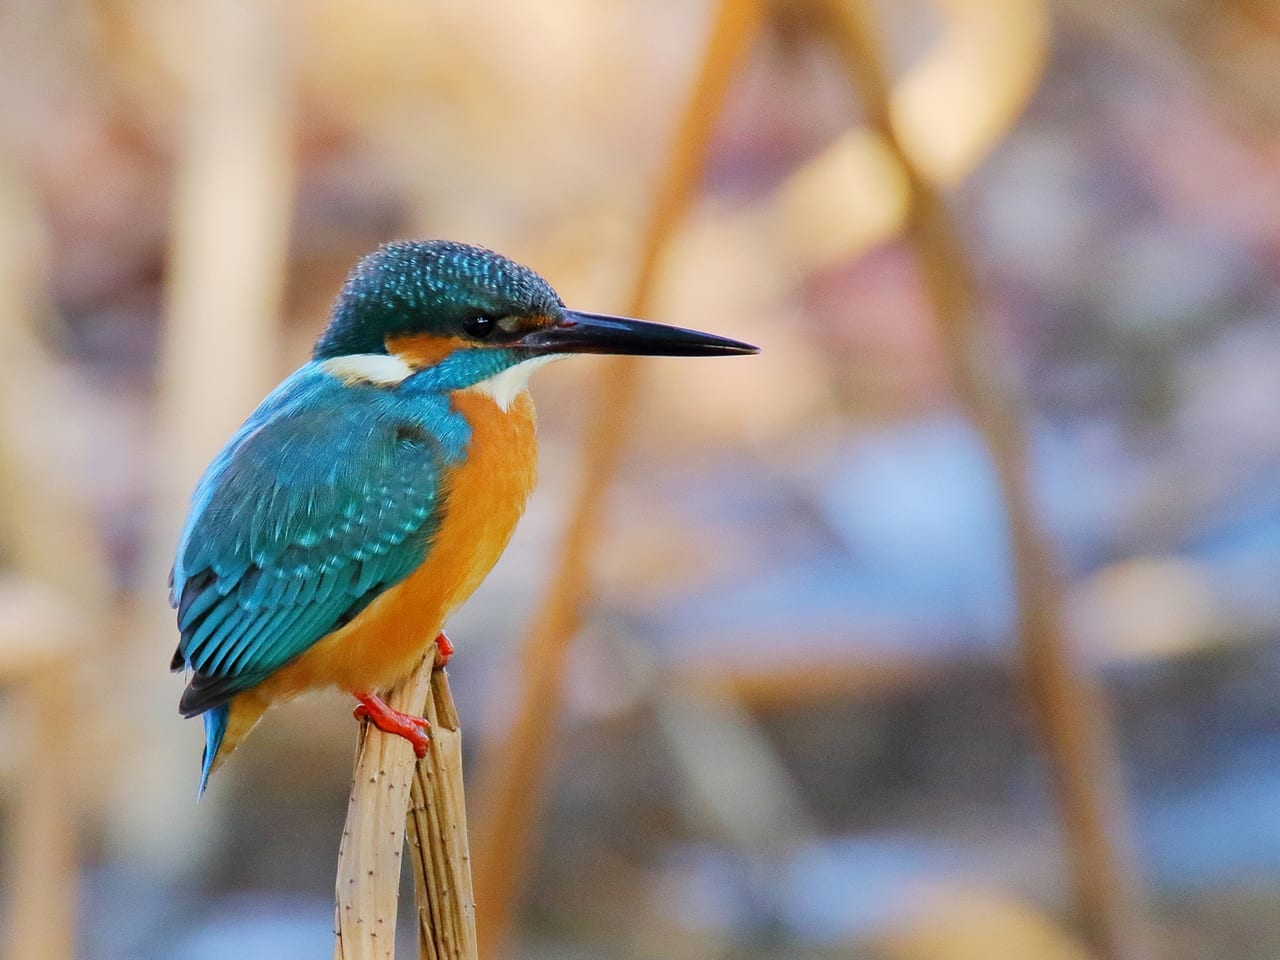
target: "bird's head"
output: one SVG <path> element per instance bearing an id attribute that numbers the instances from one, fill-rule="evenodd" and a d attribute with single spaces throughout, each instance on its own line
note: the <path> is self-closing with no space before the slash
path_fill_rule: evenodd
<path id="1" fill-rule="evenodd" d="M 368 357 L 370 370 L 385 356 L 387 370 L 418 371 L 434 367 L 445 389 L 459 389 L 488 381 L 507 370 L 523 365 L 524 374 L 543 361 L 569 353 L 693 356 L 757 353 L 754 346 L 714 335 L 632 319 L 569 311 L 549 284 L 535 272 L 487 249 L 453 241 L 391 242 L 361 260 L 349 276 L 333 308 L 329 325 L 315 346 L 314 359 L 339 365 Z"/>

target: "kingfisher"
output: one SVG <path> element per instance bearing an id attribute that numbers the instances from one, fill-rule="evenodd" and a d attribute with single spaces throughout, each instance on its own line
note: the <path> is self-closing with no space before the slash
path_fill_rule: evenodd
<path id="1" fill-rule="evenodd" d="M 209 465 L 194 491 L 171 574 L 170 595 L 181 637 L 170 668 L 189 674 L 178 708 L 183 717 L 203 716 L 205 737 L 198 791 L 271 706 L 314 688 L 337 687 L 355 696 L 355 716 L 410 742 L 420 758 L 429 746 L 426 720 L 388 707 L 381 695 L 416 667 L 434 639 L 443 660 L 453 652 L 443 624 L 482 582 L 505 548 L 536 481 L 535 412 L 526 384 L 533 370 L 573 353 L 679 356 L 754 354 L 757 347 L 720 336 L 634 319 L 569 310 L 547 281 L 527 267 L 481 247 L 449 240 L 390 242 L 362 259 L 349 274 L 309 360 L 266 397 Z"/>

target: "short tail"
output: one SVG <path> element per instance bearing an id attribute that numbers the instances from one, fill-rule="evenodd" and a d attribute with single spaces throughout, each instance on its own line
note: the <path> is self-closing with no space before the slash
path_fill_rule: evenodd
<path id="1" fill-rule="evenodd" d="M 202 760 L 198 797 L 205 793 L 211 773 L 215 772 L 254 727 L 269 704 L 250 691 L 235 696 L 231 700 L 208 709 L 202 715 L 205 727 L 206 743 Z"/>
<path id="2" fill-rule="evenodd" d="M 198 798 L 203 796 L 208 784 L 209 777 L 217 761 L 227 727 L 230 713 L 230 705 L 225 703 L 210 709 L 203 714 L 206 742 L 202 759 L 202 766 L 198 792 Z"/>

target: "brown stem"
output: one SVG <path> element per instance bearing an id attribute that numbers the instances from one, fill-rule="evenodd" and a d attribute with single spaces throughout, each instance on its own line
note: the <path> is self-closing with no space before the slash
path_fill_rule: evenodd
<path id="1" fill-rule="evenodd" d="M 945 202 L 898 140 L 889 114 L 890 91 L 872 13 L 866 0 L 826 0 L 823 7 L 831 37 L 860 96 L 871 127 L 879 133 L 907 176 L 913 203 L 906 230 L 916 253 L 959 401 L 983 439 L 995 468 L 1007 518 L 1014 567 L 1018 638 L 1030 702 L 1050 763 L 1060 813 L 1065 830 L 1078 916 L 1096 952 L 1110 960 L 1132 960 L 1154 956 L 1137 879 L 1116 838 L 1123 805 L 1113 733 L 1095 684 L 1073 659 L 1061 623 L 1062 585 L 1033 508 L 1027 481 L 1027 442 L 1014 389 L 1002 373 L 1001 354 L 981 316 L 981 306 L 961 241 Z"/>
<path id="2" fill-rule="evenodd" d="M 444 669 L 433 672 L 431 694 L 426 715 L 432 724 L 432 745 L 427 757 L 416 764 L 408 820 L 411 866 L 415 881 L 420 959 L 473 960 L 479 956 L 464 795 L 460 724 Z"/>
<path id="3" fill-rule="evenodd" d="M 22 752 L 22 765 L 17 779 L 11 838 L 3 855 L 9 923 L 0 943 L 0 954 L 9 960 L 68 960 L 75 955 L 77 884 L 76 831 L 76 773 L 78 732 L 73 690 L 77 664 L 84 655 L 74 640 L 85 632 L 72 618 L 70 606 L 58 596 L 29 581 L 3 577 L 0 581 L 0 684 L 13 691 L 20 720 L 15 744 Z"/>
<path id="4" fill-rule="evenodd" d="M 347 818 L 339 851 L 335 911 L 335 960 L 393 960 L 401 865 L 406 833 L 410 841 L 410 867 L 414 874 L 421 957 L 475 960 L 477 954 L 462 775 L 461 734 L 445 671 L 434 670 L 434 644 L 417 670 L 389 692 L 385 701 L 394 709 L 425 716 L 432 724 L 432 745 L 425 758 L 416 760 L 409 742 L 362 725 Z"/>
<path id="5" fill-rule="evenodd" d="M 581 610 L 591 591 L 590 561 L 597 541 L 603 498 L 618 467 L 637 388 L 637 361 L 611 357 L 599 362 L 599 382 L 592 398 L 577 495 L 548 586 L 536 612 L 521 655 L 521 687 L 514 721 L 507 737 L 482 754 L 480 776 L 483 817 L 478 820 L 476 851 L 477 896 L 483 910 L 480 918 L 481 952 L 486 957 L 500 957 L 509 935 L 517 899 L 525 875 L 550 755 L 551 736 L 560 715 L 562 669 L 570 642 L 580 626 Z M 641 316 L 647 311 L 660 256 L 698 187 L 711 136 L 735 70 L 758 34 L 763 12 L 760 0 L 722 0 L 710 32 L 702 64 L 683 115 L 652 208 L 630 302 L 630 312 Z"/>

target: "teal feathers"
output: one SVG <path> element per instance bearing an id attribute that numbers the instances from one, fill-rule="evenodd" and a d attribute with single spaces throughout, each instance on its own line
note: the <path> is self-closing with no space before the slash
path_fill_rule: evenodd
<path id="1" fill-rule="evenodd" d="M 558 318 L 564 307 L 554 289 L 534 271 L 484 248 L 448 241 L 390 242 L 361 260 L 352 272 L 335 303 L 328 328 L 317 343 L 313 356 L 318 359 L 350 354 L 386 352 L 385 339 L 411 333 L 445 336 L 455 334 L 467 316 L 478 313 L 493 318 L 534 314 Z"/>
<path id="2" fill-rule="evenodd" d="M 256 684 L 354 616 L 386 588 L 402 580 L 422 563 L 439 520 L 441 475 L 464 456 L 470 430 L 438 391 L 410 381 L 395 391 L 345 384 L 310 363 L 286 382 L 248 421 L 201 481 L 174 568 L 172 592 L 181 636 L 173 666 L 193 671 L 179 708 L 188 717 L 216 707 Z"/>

